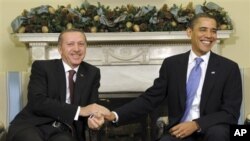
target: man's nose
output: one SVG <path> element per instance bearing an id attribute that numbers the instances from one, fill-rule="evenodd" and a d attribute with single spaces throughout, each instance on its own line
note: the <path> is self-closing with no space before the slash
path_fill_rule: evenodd
<path id="1" fill-rule="evenodd" d="M 78 51 L 80 48 L 81 47 L 77 44 L 75 44 L 73 49 L 76 51 Z"/>

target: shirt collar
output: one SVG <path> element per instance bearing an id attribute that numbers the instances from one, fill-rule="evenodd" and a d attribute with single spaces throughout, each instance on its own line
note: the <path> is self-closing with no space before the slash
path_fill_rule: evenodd
<path id="1" fill-rule="evenodd" d="M 62 60 L 65 72 L 68 72 L 70 70 L 72 70 L 72 69 L 69 65 Z M 73 69 L 73 71 L 74 69 L 76 73 L 77 72 L 79 68 L 79 64 L 77 67 Z"/>
<path id="2" fill-rule="evenodd" d="M 204 63 L 207 64 L 208 64 L 209 56 L 210 58 L 211 51 L 210 51 L 205 54 L 199 57 L 202 58 Z M 195 59 L 196 58 L 198 57 L 193 51 L 192 49 L 190 52 L 189 59 L 189 63 L 188 61 L 189 64 L 193 62 Z"/>

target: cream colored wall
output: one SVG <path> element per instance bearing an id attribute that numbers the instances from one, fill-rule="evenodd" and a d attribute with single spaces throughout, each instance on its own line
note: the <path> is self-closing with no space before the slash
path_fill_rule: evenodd
<path id="1" fill-rule="evenodd" d="M 6 86 L 6 82 L 5 84 L 6 80 L 5 77 L 5 73 L 0 72 L 0 98 L 1 96 L 0 101 L 0 122 L 4 122 L 2 123 L 6 124 L 6 112 L 7 106 L 5 100 L 6 102 L 6 96 L 4 96 L 2 95 L 6 93 L 6 88 L 5 90 Z"/>
<path id="2" fill-rule="evenodd" d="M 245 101 L 244 103 L 246 114 L 250 114 L 250 106 L 249 102 L 250 98 L 250 86 L 249 88 L 250 84 L 250 68 L 248 68 L 244 70 L 245 76 L 244 75 L 244 80 L 245 86 L 244 84 L 245 88 L 244 86 L 244 91 L 246 94 L 244 96 Z"/>
<path id="3" fill-rule="evenodd" d="M 80 5 L 84 0 L 0 0 L 0 37 L 0 72 L 4 73 L 8 71 L 26 71 L 29 65 L 29 56 L 27 48 L 22 44 L 17 42 L 11 35 L 12 31 L 10 26 L 11 22 L 16 16 L 20 15 L 23 9 L 31 10 L 29 9 L 42 5 L 50 5 L 56 8 L 58 4 L 59 5 L 63 5 L 72 4 L 73 7 Z M 250 68 L 250 30 L 249 26 L 250 24 L 250 0 L 210 0 L 216 3 L 225 8 L 228 12 L 233 21 L 234 25 L 234 32 L 231 38 L 226 40 L 222 45 L 222 50 L 221 48 L 222 55 L 227 57 L 235 61 L 239 64 L 241 68 Z M 178 5 L 182 4 L 185 5 L 190 1 L 192 1 L 196 4 L 201 4 L 204 2 L 200 0 L 185 0 L 187 1 L 179 0 L 104 0 L 106 1 L 100 0 L 102 4 L 106 5 L 110 5 L 112 7 L 116 6 L 125 5 L 129 3 L 137 5 L 155 5 L 159 7 L 166 3 L 171 7 L 174 3 Z M 0 82 L 0 95 L 1 97 L 0 102 L 0 106 L 1 111 L 0 120 L 6 122 L 5 118 L 6 116 L 6 92 L 1 88 L 5 88 L 5 86 L 2 82 L 4 81 L 1 77 Z M 98 0 L 88 0 L 93 4 L 97 4 Z M 248 95 L 250 92 L 250 90 L 247 90 Z M 250 107 L 249 103 L 246 107 Z M 250 73 L 248 70 L 248 76 Z M 249 108 L 247 112 L 250 112 Z M 248 102 L 250 99 L 248 97 Z"/>

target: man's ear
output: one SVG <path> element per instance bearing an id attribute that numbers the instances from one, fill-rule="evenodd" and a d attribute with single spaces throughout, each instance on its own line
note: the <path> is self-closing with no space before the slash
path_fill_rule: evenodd
<path id="1" fill-rule="evenodd" d="M 191 37 L 192 31 L 192 30 L 189 26 L 186 30 L 187 36 L 190 37 Z"/>
<path id="2" fill-rule="evenodd" d="M 59 46 L 57 46 L 59 54 L 62 54 L 61 46 L 57 45 Z"/>

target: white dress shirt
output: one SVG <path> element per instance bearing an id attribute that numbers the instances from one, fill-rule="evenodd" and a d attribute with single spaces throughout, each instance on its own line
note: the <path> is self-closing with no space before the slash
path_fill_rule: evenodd
<path id="1" fill-rule="evenodd" d="M 62 60 L 65 72 L 66 80 L 66 100 L 65 102 L 69 104 L 71 104 L 70 98 L 70 94 L 69 85 L 68 78 L 69 72 L 67 71 L 72 70 L 72 68 L 67 64 L 63 61 Z M 78 120 L 80 112 L 80 107 L 79 105 L 76 113 L 76 114 L 74 118 L 74 120 Z M 76 80 L 76 75 L 79 68 L 79 66 L 73 69 L 74 70 L 75 70 L 76 73 L 74 74 L 73 79 L 75 82 Z"/>

